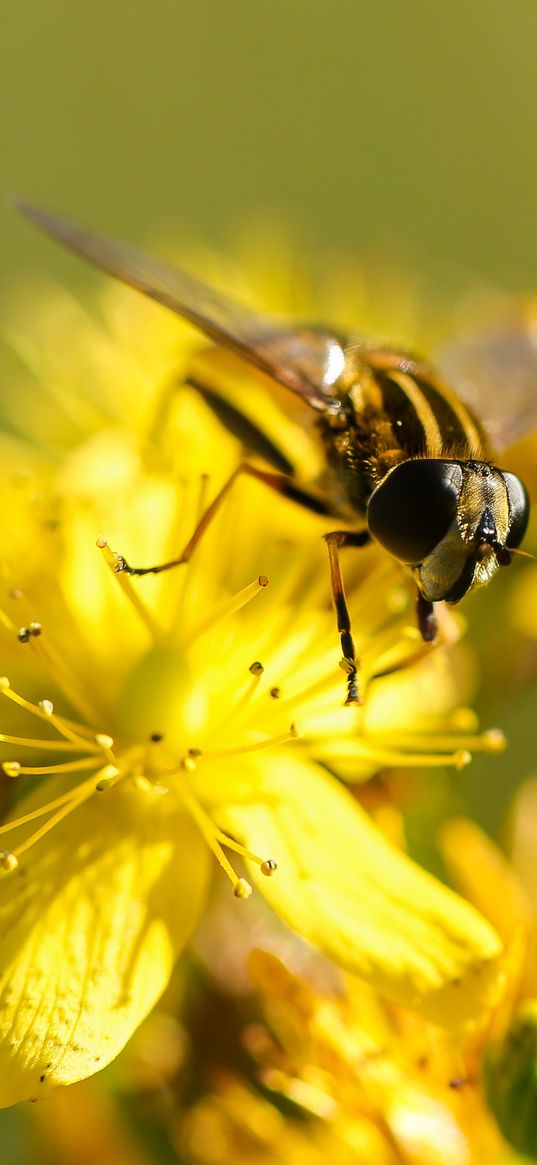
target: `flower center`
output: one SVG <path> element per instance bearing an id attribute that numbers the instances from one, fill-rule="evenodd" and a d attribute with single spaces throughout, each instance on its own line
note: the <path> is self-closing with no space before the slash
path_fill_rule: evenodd
<path id="1" fill-rule="evenodd" d="M 14 760 L 2 762 L 2 770 L 11 780 L 26 776 L 46 777 L 80 773 L 91 769 L 91 776 L 40 806 L 16 817 L 0 826 L 1 836 L 45 818 L 44 823 L 33 829 L 11 850 L 0 850 L 0 869 L 8 874 L 16 869 L 22 856 L 47 833 L 96 793 L 104 793 L 123 780 L 130 779 L 141 794 L 161 795 L 169 792 L 169 785 L 159 782 L 157 774 L 165 775 L 198 827 L 231 882 L 235 896 L 244 899 L 251 895 L 251 887 L 248 881 L 236 873 L 224 851 L 228 849 L 259 865 L 263 874 L 270 876 L 278 869 L 275 859 L 259 857 L 219 829 L 198 800 L 191 786 L 191 778 L 203 754 L 199 749 L 191 748 L 176 766 L 161 767 L 151 755 L 163 742 L 159 733 L 152 734 L 146 745 L 133 747 L 116 756 L 113 738 L 103 733 L 91 735 L 86 728 L 56 714 L 51 700 L 43 700 L 33 704 L 13 690 L 7 678 L 0 679 L 0 694 L 55 729 L 60 739 L 40 739 L 0 735 L 1 742 L 31 747 L 43 751 L 83 753 L 75 759 L 50 765 L 26 765 Z M 280 739 L 260 743 L 237 752 L 256 750 L 291 739 L 298 734 L 292 730 Z M 231 749 L 212 753 L 212 758 L 235 755 Z"/>

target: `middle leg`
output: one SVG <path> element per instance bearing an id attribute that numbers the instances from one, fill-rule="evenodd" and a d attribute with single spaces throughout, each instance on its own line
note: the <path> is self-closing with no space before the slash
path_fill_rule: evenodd
<path id="1" fill-rule="evenodd" d="M 324 536 L 328 549 L 330 566 L 332 593 L 335 607 L 343 657 L 339 664 L 347 676 L 347 692 L 346 705 L 360 704 L 358 681 L 358 665 L 352 633 L 350 616 L 345 594 L 339 558 L 339 550 L 346 546 L 362 547 L 370 541 L 371 537 L 368 530 L 356 531 L 334 531 Z"/>

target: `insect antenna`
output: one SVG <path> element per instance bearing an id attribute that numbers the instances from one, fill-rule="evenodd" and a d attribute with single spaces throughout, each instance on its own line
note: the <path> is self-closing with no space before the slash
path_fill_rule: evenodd
<path id="1" fill-rule="evenodd" d="M 537 556 L 527 551 L 523 550 L 519 548 L 509 547 L 505 547 L 511 555 L 515 554 L 526 558 L 532 560 L 537 561 Z"/>

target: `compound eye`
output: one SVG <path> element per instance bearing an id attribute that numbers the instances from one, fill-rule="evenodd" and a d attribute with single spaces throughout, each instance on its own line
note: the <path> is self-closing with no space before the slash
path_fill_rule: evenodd
<path id="1" fill-rule="evenodd" d="M 417 565 L 423 561 L 445 535 L 456 513 L 463 477 L 460 463 L 438 459 L 418 459 L 404 462 L 394 468 L 372 493 L 367 509 L 367 517 L 369 529 L 374 538 L 394 557 L 409 565 Z"/>
<path id="2" fill-rule="evenodd" d="M 518 477 L 512 473 L 501 471 L 505 482 L 508 496 L 510 518 L 509 531 L 506 542 L 508 548 L 517 548 L 524 538 L 529 520 L 530 506 L 529 498 L 525 487 Z"/>

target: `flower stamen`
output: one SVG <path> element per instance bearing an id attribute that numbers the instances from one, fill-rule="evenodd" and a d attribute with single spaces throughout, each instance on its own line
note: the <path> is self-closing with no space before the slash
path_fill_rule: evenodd
<path id="1" fill-rule="evenodd" d="M 304 687 L 294 691 L 292 689 L 283 691 L 281 687 L 277 685 L 270 689 L 270 696 L 274 699 L 281 700 L 282 706 L 284 703 L 287 707 L 297 704 L 303 704 L 334 689 L 335 681 L 334 673 L 330 672 L 320 679 Z M 365 683 L 367 683 L 366 677 L 362 677 Z"/>
<path id="2" fill-rule="evenodd" d="M 243 690 L 239 695 L 235 703 L 231 705 L 230 709 L 221 722 L 215 725 L 215 736 L 217 737 L 227 730 L 240 714 L 246 710 L 257 691 L 262 677 L 265 671 L 264 665 L 258 661 L 254 661 L 248 668 L 251 677 L 243 686 Z"/>
<path id="3" fill-rule="evenodd" d="M 62 820 L 87 800 L 93 793 L 95 789 L 95 783 L 92 779 L 91 784 L 87 783 L 77 788 L 76 792 L 72 793 L 70 800 L 61 808 L 42 826 L 32 834 L 28 838 L 12 851 L 14 857 L 18 858 L 52 829 Z"/>
<path id="4" fill-rule="evenodd" d="M 9 679 L 5 676 L 0 678 L 0 695 L 4 696 L 31 714 L 36 716 L 40 719 L 52 724 L 63 737 L 73 744 L 87 751 L 102 751 L 95 743 L 95 737 L 92 741 L 82 735 L 83 729 L 76 725 L 72 727 L 70 722 L 54 713 L 54 706 L 51 700 L 44 699 L 34 704 L 20 695 L 11 687 Z"/>
<path id="5" fill-rule="evenodd" d="M 32 747 L 40 751 L 69 752 L 73 752 L 80 751 L 81 745 L 65 740 L 61 741 L 54 741 L 43 739 L 22 737 L 0 733 L 0 743 L 16 746 Z"/>
<path id="6" fill-rule="evenodd" d="M 107 734 L 100 733 L 95 736 L 95 742 L 102 751 L 110 764 L 114 767 L 116 764 L 116 758 L 113 752 L 113 747 L 114 741 L 112 737 Z"/>
<path id="7" fill-rule="evenodd" d="M 0 866 L 4 871 L 9 872 L 17 867 L 19 857 L 43 837 L 66 817 L 90 798 L 99 786 L 100 782 L 95 780 L 97 773 L 76 788 L 65 793 L 32 811 L 0 826 L 0 834 L 6 833 L 52 812 L 50 818 L 9 853 L 5 850 L 0 860 Z M 122 775 L 119 769 L 113 766 L 105 766 L 101 771 L 101 781 L 107 781 L 107 787 Z"/>
<path id="8" fill-rule="evenodd" d="M 10 854 L 8 849 L 2 849 L 0 855 L 0 869 L 6 874 L 13 874 L 13 872 L 19 864 L 14 854 Z"/>
<path id="9" fill-rule="evenodd" d="M 102 774 L 95 786 L 96 792 L 103 792 L 107 791 L 117 783 L 119 778 L 125 775 L 117 766 L 118 765 L 110 764 L 102 770 Z"/>
<path id="10" fill-rule="evenodd" d="M 31 640 L 32 651 L 37 655 L 47 668 L 49 673 L 66 696 L 71 704 L 75 706 L 82 718 L 91 722 L 93 715 L 93 709 L 81 687 L 77 675 L 59 655 L 53 646 L 50 639 L 42 635 L 32 635 Z"/>
<path id="11" fill-rule="evenodd" d="M 117 569 L 122 560 L 121 556 L 112 551 L 104 537 L 100 537 L 97 541 L 96 545 L 102 552 L 107 564 L 126 597 L 133 607 L 142 622 L 150 634 L 153 641 L 157 644 L 164 642 L 166 638 L 165 632 L 156 622 L 134 586 L 127 572 Z"/>
<path id="12" fill-rule="evenodd" d="M 16 828 L 20 827 L 49 813 L 71 801 L 74 796 L 73 790 L 69 790 L 57 798 L 30 812 L 1 825 L 0 826 L 0 835 L 11 831 Z M 86 787 L 90 790 L 96 787 L 94 780 L 83 783 L 85 784 L 78 787 L 77 792 Z"/>
<path id="13" fill-rule="evenodd" d="M 27 626 L 21 627 L 17 634 L 18 641 L 24 644 L 29 642 L 32 637 L 36 638 L 42 634 L 42 626 L 38 621 L 33 621 Z"/>
<path id="14" fill-rule="evenodd" d="M 265 876 L 271 876 L 277 868 L 277 864 L 272 858 L 268 859 L 260 857 L 230 837 L 217 827 L 187 786 L 183 782 L 180 793 L 186 808 L 193 818 L 210 848 L 220 865 L 231 881 L 234 895 L 239 898 L 249 898 L 252 892 L 252 887 L 246 879 L 238 876 L 223 850 L 223 846 L 237 853 L 242 857 L 256 863 L 261 869 Z M 182 761 L 183 772 L 191 771 Z"/>
<path id="15" fill-rule="evenodd" d="M 14 871 L 18 865 L 18 860 L 14 854 L 7 851 L 0 851 L 0 869 L 4 872 L 9 873 Z"/>
<path id="16" fill-rule="evenodd" d="M 506 740 L 502 730 L 493 728 L 485 731 L 480 734 L 459 734 L 447 735 L 434 734 L 434 743 L 439 751 L 464 750 L 473 752 L 480 751 L 495 753 L 503 751 L 506 747 Z M 407 734 L 398 735 L 393 739 L 402 750 L 423 749 L 427 742 L 427 735 L 421 736 Z M 384 738 L 389 745 L 390 739 L 388 734 Z"/>
<path id="17" fill-rule="evenodd" d="M 184 646 L 189 646 L 198 638 L 208 630 L 216 625 L 224 619 L 236 613 L 261 592 L 269 583 L 268 576 L 261 575 L 252 582 L 230 597 L 223 600 L 215 606 L 210 614 L 198 624 L 190 634 L 183 640 Z"/>
<path id="18" fill-rule="evenodd" d="M 341 749 L 333 750 L 330 754 L 338 761 L 373 761 L 382 767 L 439 767 L 452 766 L 459 770 L 465 767 L 472 761 L 472 754 L 468 748 L 457 748 L 452 752 L 445 752 L 435 753 L 418 750 L 423 747 L 423 743 L 416 739 L 416 752 L 410 752 L 394 750 L 376 744 L 371 740 L 358 739 L 354 742 L 346 740 L 342 745 Z M 317 756 L 322 757 L 323 752 L 322 748 L 317 751 Z"/>
<path id="19" fill-rule="evenodd" d="M 278 736 L 247 745 L 218 750 L 207 750 L 202 753 L 196 750 L 198 756 L 213 760 L 242 755 L 281 746 L 292 740 L 300 739 L 301 731 L 297 724 L 293 723 L 287 732 L 283 733 Z M 189 756 L 192 756 L 194 750 L 189 750 Z"/>
<path id="20" fill-rule="evenodd" d="M 78 772 L 95 768 L 97 762 L 95 757 L 90 757 L 73 761 L 65 762 L 47 766 L 26 766 L 22 765 L 17 761 L 6 761 L 2 763 L 1 767 L 6 776 L 12 777 L 16 777 L 20 775 L 31 775 L 48 776 L 70 772 Z"/>

